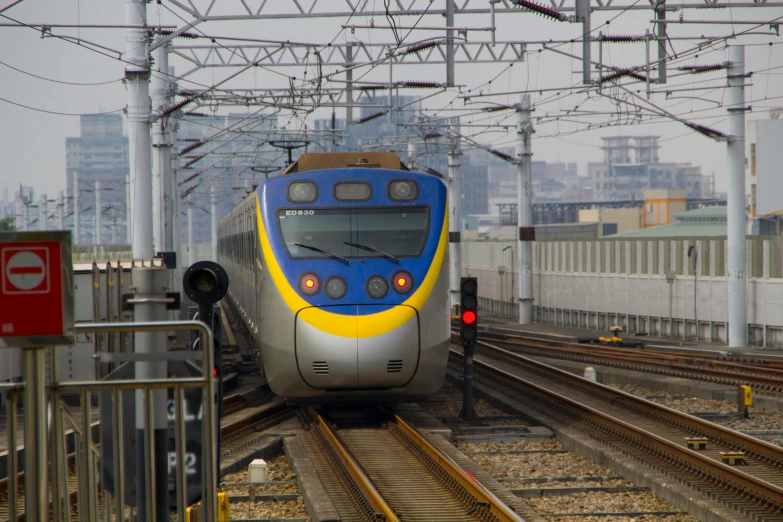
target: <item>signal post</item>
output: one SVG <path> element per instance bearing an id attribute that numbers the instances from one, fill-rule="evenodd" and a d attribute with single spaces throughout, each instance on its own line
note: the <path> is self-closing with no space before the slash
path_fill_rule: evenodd
<path id="1" fill-rule="evenodd" d="M 477 325 L 478 298 L 477 293 L 477 277 L 462 277 L 460 283 L 460 338 L 464 351 L 463 400 L 463 405 L 459 417 L 466 418 L 476 417 L 473 394 L 475 377 L 473 367 L 473 359 L 475 352 L 475 344 L 478 336 Z"/>

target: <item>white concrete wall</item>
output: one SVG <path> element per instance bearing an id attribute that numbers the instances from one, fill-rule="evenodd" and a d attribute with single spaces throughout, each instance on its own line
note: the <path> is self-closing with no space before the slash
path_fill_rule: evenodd
<path id="1" fill-rule="evenodd" d="M 535 243 L 533 272 L 535 319 L 539 322 L 581 327 L 604 331 L 611 325 L 620 324 L 627 331 L 666 336 L 670 334 L 670 288 L 665 275 L 668 270 L 676 273 L 671 288 L 671 334 L 679 338 L 695 338 L 726 343 L 726 316 L 725 239 L 696 241 L 699 266 L 686 253 L 694 241 L 676 240 L 660 240 L 549 241 Z M 783 346 L 783 280 L 781 270 L 783 243 L 781 238 L 753 238 L 748 240 L 748 306 L 749 344 L 764 346 Z M 462 245 L 464 275 L 478 276 L 481 307 L 489 312 L 512 318 L 517 316 L 517 275 L 511 265 L 511 252 L 517 247 L 514 241 L 464 241 Z"/>

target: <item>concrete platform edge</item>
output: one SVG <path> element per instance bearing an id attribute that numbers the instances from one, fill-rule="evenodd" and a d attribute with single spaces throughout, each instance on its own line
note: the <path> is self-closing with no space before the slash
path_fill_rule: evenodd
<path id="1" fill-rule="evenodd" d="M 331 501 L 314 467 L 308 458 L 306 450 L 299 439 L 295 436 L 287 436 L 283 438 L 284 450 L 295 473 L 300 486 L 300 489 L 307 512 L 312 522 L 340 522 L 339 513 Z"/>

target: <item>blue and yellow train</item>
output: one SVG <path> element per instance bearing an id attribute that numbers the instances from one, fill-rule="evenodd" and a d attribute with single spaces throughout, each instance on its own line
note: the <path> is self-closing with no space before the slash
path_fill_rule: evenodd
<path id="1" fill-rule="evenodd" d="M 409 171 L 394 153 L 356 153 L 305 154 L 280 175 L 265 181 L 220 222 L 218 230 L 218 260 L 228 271 L 231 282 L 229 294 L 260 350 L 260 363 L 273 391 L 295 402 L 328 402 L 340 400 L 404 400 L 436 392 L 443 383 L 449 342 L 448 221 L 446 186 L 435 176 Z"/>

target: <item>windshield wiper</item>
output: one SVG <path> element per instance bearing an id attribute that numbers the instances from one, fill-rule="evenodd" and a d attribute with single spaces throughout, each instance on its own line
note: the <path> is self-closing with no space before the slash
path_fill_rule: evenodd
<path id="1" fill-rule="evenodd" d="M 367 251 L 371 251 L 379 254 L 382 256 L 392 260 L 399 265 L 399 259 L 392 255 L 382 251 L 369 246 L 357 243 L 347 242 L 343 242 L 344 244 L 358 248 Z"/>
<path id="2" fill-rule="evenodd" d="M 299 243 L 293 243 L 297 246 L 305 248 L 322 254 L 327 256 L 344 262 L 349 265 L 348 259 L 338 255 L 316 247 Z"/>

